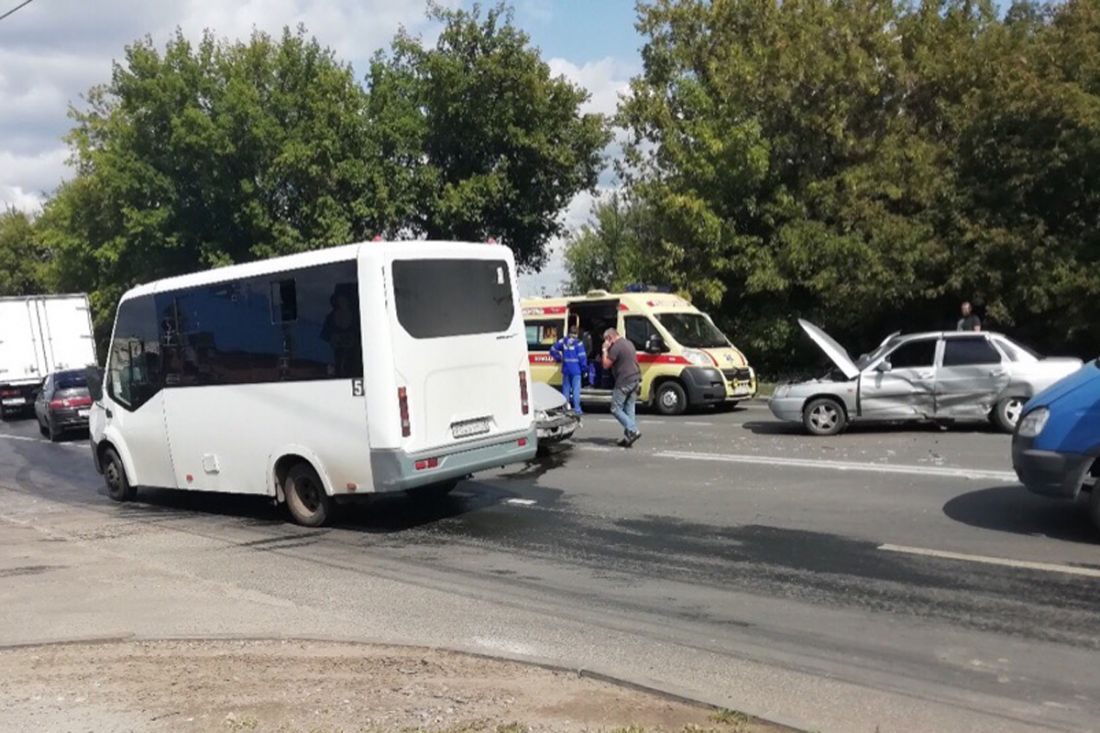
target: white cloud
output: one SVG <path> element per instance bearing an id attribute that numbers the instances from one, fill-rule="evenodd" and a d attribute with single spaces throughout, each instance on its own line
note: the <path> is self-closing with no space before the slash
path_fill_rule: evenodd
<path id="1" fill-rule="evenodd" d="M 590 98 L 583 108 L 584 112 L 611 115 L 616 111 L 620 96 L 629 93 L 629 80 L 636 72 L 635 65 L 622 62 L 611 57 L 578 65 L 566 59 L 552 58 L 547 62 L 553 75 L 561 75 L 590 91 Z"/>
<path id="2" fill-rule="evenodd" d="M 188 38 L 197 38 L 207 27 L 223 38 L 246 38 L 255 29 L 278 35 L 283 27 L 301 24 L 324 45 L 332 47 L 341 59 L 351 62 L 361 77 L 373 52 L 387 44 L 401 25 L 413 32 L 431 29 L 425 15 L 425 3 L 417 0 L 275 0 L 148 2 L 144 0 L 54 0 L 32 4 L 0 23 L 0 207 L 38 208 L 44 199 L 40 193 L 53 191 L 67 173 L 61 138 L 71 127 L 68 111 L 92 85 L 109 81 L 113 60 L 122 57 L 125 46 L 147 35 L 161 46 L 178 26 Z M 455 6 L 459 0 L 446 0 L 443 5 Z"/>
<path id="3" fill-rule="evenodd" d="M 546 266 L 539 273 L 525 273 L 520 276 L 519 283 L 521 294 L 525 297 L 544 295 L 551 296 L 560 295 L 569 278 L 564 259 L 564 251 L 567 237 L 553 239 L 549 246 L 549 255 Z M 595 192 L 585 191 L 575 196 L 560 218 L 570 234 L 590 221 L 594 205 L 614 191 L 615 187 L 599 187 Z"/>
<path id="4" fill-rule="evenodd" d="M 61 181 L 66 171 L 65 162 L 68 156 L 68 149 L 55 142 L 53 147 L 39 152 L 22 154 L 0 149 L 0 211 L 9 206 L 28 211 L 38 210 L 47 196 Z"/>

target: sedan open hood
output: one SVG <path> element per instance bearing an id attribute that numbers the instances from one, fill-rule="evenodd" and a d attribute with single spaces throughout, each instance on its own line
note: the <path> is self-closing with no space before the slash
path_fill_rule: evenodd
<path id="1" fill-rule="evenodd" d="M 824 331 L 815 325 L 803 319 L 799 319 L 798 323 L 807 334 L 815 343 L 834 363 L 849 380 L 854 378 L 861 372 L 846 350 Z"/>

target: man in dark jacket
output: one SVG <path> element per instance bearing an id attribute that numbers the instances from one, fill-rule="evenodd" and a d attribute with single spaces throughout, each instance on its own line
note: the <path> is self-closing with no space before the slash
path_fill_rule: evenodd
<path id="1" fill-rule="evenodd" d="M 641 436 L 636 423 L 635 412 L 638 390 L 641 380 L 641 374 L 634 345 L 628 340 L 624 338 L 613 327 L 605 330 L 602 359 L 603 368 L 610 370 L 614 381 L 611 412 L 624 428 L 625 436 L 617 443 L 624 448 L 632 446 Z"/>
<path id="2" fill-rule="evenodd" d="M 964 301 L 961 305 L 961 317 L 958 321 L 957 326 L 957 331 L 981 331 L 981 322 L 978 316 L 974 313 L 970 302 Z"/>

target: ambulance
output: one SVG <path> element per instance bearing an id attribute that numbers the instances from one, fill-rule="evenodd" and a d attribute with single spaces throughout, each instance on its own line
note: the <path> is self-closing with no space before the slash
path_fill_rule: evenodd
<path id="1" fill-rule="evenodd" d="M 578 327 L 592 366 L 583 379 L 582 400 L 587 403 L 611 403 L 611 376 L 599 363 L 604 330 L 612 327 L 633 343 L 637 351 L 642 374 L 640 401 L 667 415 L 678 415 L 690 408 L 717 406 L 731 407 L 741 401 L 754 397 L 757 391 L 756 375 L 744 356 L 714 324 L 710 317 L 681 297 L 673 294 L 644 292 L 612 294 L 602 290 L 593 290 L 583 296 L 554 298 L 532 298 L 521 301 L 525 326 L 532 379 L 557 386 L 562 382 L 561 367 L 549 353 L 553 344 L 573 327 Z"/>

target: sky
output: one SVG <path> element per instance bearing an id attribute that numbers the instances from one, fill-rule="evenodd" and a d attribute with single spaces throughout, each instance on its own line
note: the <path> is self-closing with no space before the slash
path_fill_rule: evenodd
<path id="1" fill-rule="evenodd" d="M 70 175 L 63 136 L 70 128 L 69 105 L 81 105 L 81 96 L 89 87 L 108 80 L 112 63 L 129 43 L 148 34 L 161 45 L 177 27 L 190 37 L 198 37 L 204 28 L 231 39 L 247 37 L 254 28 L 273 33 L 300 23 L 323 44 L 331 47 L 363 77 L 371 54 L 387 45 L 400 25 L 429 39 L 434 34 L 422 0 L 176 0 L 168 3 L 135 0 L 37 0 L 0 21 L 0 207 L 36 211 L 59 183 Z M 640 71 L 640 39 L 634 28 L 634 0 L 513 0 L 516 24 L 528 32 L 552 70 L 587 88 L 592 96 L 585 111 L 611 113 L 631 77 Z M 521 278 L 521 288 L 528 294 L 557 291 L 565 278 L 560 240 L 553 243 L 551 261 L 542 273 Z M 587 221 L 594 197 L 586 192 L 575 198 L 561 218 L 572 229 Z M 0 14 L 18 5 L 23 0 L 0 0 Z M 470 7 L 468 0 L 441 0 L 440 5 Z M 600 189 L 614 186 L 610 173 L 603 174 Z"/>

